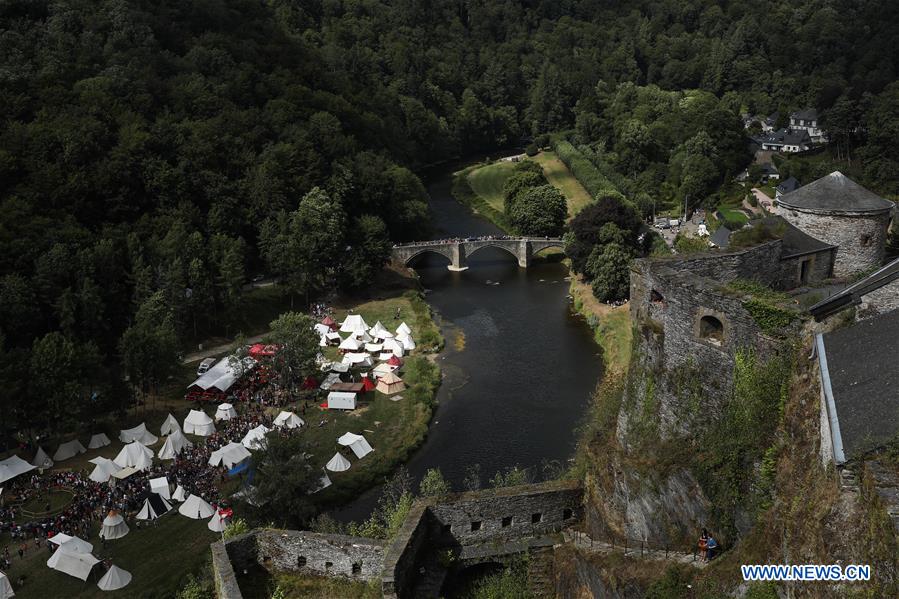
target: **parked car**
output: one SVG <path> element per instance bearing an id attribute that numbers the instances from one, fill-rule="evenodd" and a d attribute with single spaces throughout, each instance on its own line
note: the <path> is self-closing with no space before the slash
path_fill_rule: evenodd
<path id="1" fill-rule="evenodd" d="M 215 363 L 216 359 L 212 357 L 207 357 L 202 360 L 199 365 L 197 371 L 197 376 L 201 376 L 207 372 Z"/>

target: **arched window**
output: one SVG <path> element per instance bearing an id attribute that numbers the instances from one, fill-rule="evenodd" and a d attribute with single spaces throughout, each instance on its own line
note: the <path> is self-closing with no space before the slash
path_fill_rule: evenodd
<path id="1" fill-rule="evenodd" d="M 650 295 L 650 300 L 655 303 L 660 303 L 664 302 L 664 297 L 661 293 L 654 289 L 652 289 Z"/>
<path id="2" fill-rule="evenodd" d="M 723 323 L 717 318 L 707 314 L 700 319 L 699 328 L 699 337 L 715 345 L 720 345 L 723 341 Z"/>
<path id="3" fill-rule="evenodd" d="M 307 563 L 307 560 L 305 556 L 298 556 L 297 559 L 297 565 L 300 569 L 301 568 L 305 567 Z"/>

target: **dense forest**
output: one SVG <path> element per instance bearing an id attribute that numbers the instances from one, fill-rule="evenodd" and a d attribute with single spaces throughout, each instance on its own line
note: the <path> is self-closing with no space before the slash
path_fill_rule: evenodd
<path id="1" fill-rule="evenodd" d="M 657 198 L 690 195 L 697 201 L 748 161 L 740 134 L 740 112 L 764 114 L 813 106 L 846 147 L 864 161 L 866 182 L 897 193 L 899 105 L 894 49 L 899 45 L 899 4 L 891 0 L 636 0 L 625 3 L 608 0 L 264 0 L 7 0 L 0 5 L 0 415 L 0 427 L 27 424 L 33 415 L 51 412 L 77 419 L 130 392 L 121 382 L 123 372 L 144 389 L 167 376 L 178 352 L 195 341 L 198 321 L 208 331 L 241 309 L 243 284 L 257 271 L 283 275 L 293 292 L 307 296 L 331 287 L 364 288 L 385 259 L 391 241 L 421 238 L 430 232 L 424 186 L 414 172 L 429 164 L 519 142 L 536 134 L 562 132 L 626 198 L 644 207 Z"/>

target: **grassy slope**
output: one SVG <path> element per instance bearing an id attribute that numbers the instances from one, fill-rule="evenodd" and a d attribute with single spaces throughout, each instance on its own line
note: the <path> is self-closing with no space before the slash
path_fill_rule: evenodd
<path id="1" fill-rule="evenodd" d="M 504 212 L 503 186 L 508 178 L 512 175 L 515 169 L 516 163 L 505 161 L 501 161 L 479 168 L 468 173 L 467 177 L 469 184 L 474 192 L 486 201 L 490 207 L 500 212 Z"/>
<path id="2" fill-rule="evenodd" d="M 581 185 L 553 151 L 546 151 L 539 154 L 532 159 L 542 166 L 545 175 L 550 183 L 560 190 L 567 199 L 569 217 L 573 217 L 588 204 L 592 202 L 592 198 L 585 188 Z"/>
<path id="3" fill-rule="evenodd" d="M 594 332 L 595 341 L 603 349 L 603 363 L 607 372 L 613 372 L 622 373 L 627 371 L 631 353 L 632 329 L 628 304 L 615 307 L 599 302 L 592 293 L 591 287 L 573 276 L 570 288 L 575 310 L 587 319 Z"/>

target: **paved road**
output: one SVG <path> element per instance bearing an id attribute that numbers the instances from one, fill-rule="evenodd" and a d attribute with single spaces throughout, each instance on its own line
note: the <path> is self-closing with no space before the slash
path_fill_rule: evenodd
<path id="1" fill-rule="evenodd" d="M 205 348 L 204 350 L 185 355 L 182 360 L 182 364 L 188 364 L 201 361 L 204 358 L 217 356 L 226 353 L 231 350 L 233 343 Z M 246 343 L 251 344 L 260 342 L 268 333 L 261 334 L 246 338 Z"/>

